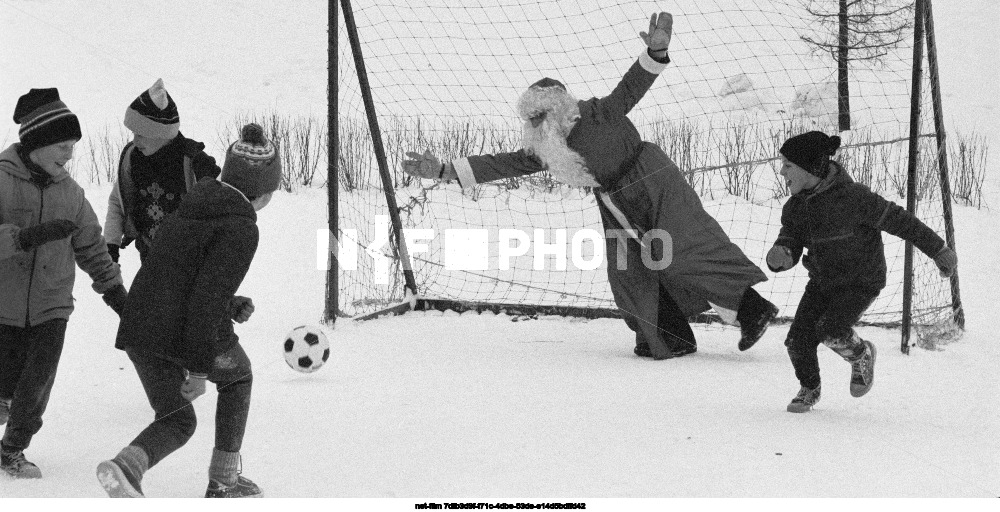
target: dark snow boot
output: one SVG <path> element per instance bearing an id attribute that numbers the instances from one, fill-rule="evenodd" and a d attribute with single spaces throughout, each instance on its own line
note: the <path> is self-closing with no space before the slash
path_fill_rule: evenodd
<path id="1" fill-rule="evenodd" d="M 239 452 L 231 452 L 214 449 L 210 463 L 209 472 L 210 481 L 204 497 L 209 498 L 231 498 L 260 497 L 262 493 L 261 489 L 252 481 L 240 475 L 240 466 L 241 460 Z"/>
<path id="2" fill-rule="evenodd" d="M 681 357 L 698 351 L 696 345 L 686 344 L 678 349 L 672 349 L 667 357 L 661 357 L 660 360 Z M 653 358 L 653 355 L 647 342 L 637 342 L 634 352 L 637 356 Z"/>
<path id="3" fill-rule="evenodd" d="M 741 338 L 738 344 L 739 351 L 746 351 L 759 341 L 766 331 L 770 323 L 777 315 L 779 311 L 776 306 L 758 294 L 752 287 L 748 287 L 743 296 L 737 316 L 741 329 Z"/>
<path id="4" fill-rule="evenodd" d="M 865 346 L 864 352 L 857 359 L 848 360 L 852 367 L 852 373 L 850 387 L 850 392 L 853 397 L 860 397 L 865 395 L 871 388 L 873 384 L 874 374 L 874 367 L 876 355 L 876 350 L 874 346 L 870 341 L 862 340 Z"/>
<path id="5" fill-rule="evenodd" d="M 821 386 L 818 384 L 816 388 L 810 389 L 803 386 L 787 407 L 787 412 L 802 413 L 809 411 L 820 399 L 821 393 Z"/>
<path id="6" fill-rule="evenodd" d="M 23 449 L 11 447 L 4 444 L 0 449 L 0 469 L 15 479 L 38 479 L 42 477 L 40 470 L 35 464 L 27 460 L 23 453 Z"/>
<path id="7" fill-rule="evenodd" d="M 252 481 L 238 474 L 236 483 L 232 485 L 226 485 L 211 479 L 205 495 L 206 498 L 254 498 L 262 496 L 262 490 Z"/>
<path id="8" fill-rule="evenodd" d="M 10 399 L 4 399 L 0 398 L 0 425 L 4 424 L 9 420 L 10 407 L 12 400 Z"/>
<path id="9" fill-rule="evenodd" d="M 141 488 L 141 481 L 144 474 L 149 468 L 149 458 L 145 451 L 137 446 L 129 445 L 120 451 L 114 459 L 100 463 L 97 468 L 97 476 L 100 483 L 111 498 L 140 498 L 145 497 Z"/>

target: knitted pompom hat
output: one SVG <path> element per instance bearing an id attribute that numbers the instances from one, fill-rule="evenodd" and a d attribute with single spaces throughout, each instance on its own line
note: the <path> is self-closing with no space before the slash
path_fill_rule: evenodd
<path id="1" fill-rule="evenodd" d="M 81 128 L 78 119 L 60 99 L 57 88 L 32 89 L 26 94 L 21 96 L 16 105 L 13 118 L 14 122 L 20 124 L 19 135 L 22 150 L 27 154 L 42 147 L 70 140 L 78 140 L 82 138 Z"/>
<path id="2" fill-rule="evenodd" d="M 177 107 L 165 88 L 162 79 L 158 79 L 152 86 L 137 97 L 126 110 L 124 121 L 124 125 L 135 134 L 156 139 L 173 139 L 179 134 L 179 115 Z"/>
<path id="3" fill-rule="evenodd" d="M 227 152 L 220 176 L 220 180 L 235 187 L 251 200 L 278 190 L 282 175 L 282 167 L 277 146 L 266 139 L 262 127 L 254 123 L 244 125 L 241 131 L 240 140 L 231 144 Z"/>
<path id="4" fill-rule="evenodd" d="M 779 151 L 790 161 L 810 173 L 820 178 L 825 178 L 829 168 L 828 162 L 830 156 L 834 155 L 836 151 L 840 147 L 841 141 L 840 136 L 828 136 L 824 133 L 819 131 L 810 131 L 790 138 L 784 142 Z"/>

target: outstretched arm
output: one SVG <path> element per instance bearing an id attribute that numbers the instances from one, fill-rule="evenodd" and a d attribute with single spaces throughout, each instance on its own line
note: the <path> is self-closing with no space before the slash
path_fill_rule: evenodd
<path id="1" fill-rule="evenodd" d="M 609 95 L 598 100 L 598 106 L 605 115 L 609 117 L 626 115 L 642 98 L 652 85 L 659 74 L 663 71 L 670 60 L 667 53 L 672 34 L 672 15 L 664 12 L 653 14 L 650 20 L 649 33 L 643 32 L 638 33 L 646 45 L 646 49 L 629 69 L 615 88 Z"/>
<path id="2" fill-rule="evenodd" d="M 474 185 L 506 178 L 522 176 L 541 171 L 544 167 L 538 158 L 522 150 L 514 152 L 472 156 L 460 158 L 443 163 L 428 149 L 422 154 L 414 152 L 406 152 L 408 159 L 403 161 L 403 169 L 406 173 L 420 178 L 447 181 L 457 179 L 462 187 L 470 187 Z"/>

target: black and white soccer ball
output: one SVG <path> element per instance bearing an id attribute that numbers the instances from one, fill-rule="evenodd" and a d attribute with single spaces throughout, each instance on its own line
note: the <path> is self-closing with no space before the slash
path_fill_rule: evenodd
<path id="1" fill-rule="evenodd" d="M 288 365 L 294 370 L 305 373 L 311 373 L 322 367 L 329 357 L 330 347 L 328 340 L 320 328 L 313 326 L 299 326 L 289 332 L 284 343 L 284 357 Z"/>

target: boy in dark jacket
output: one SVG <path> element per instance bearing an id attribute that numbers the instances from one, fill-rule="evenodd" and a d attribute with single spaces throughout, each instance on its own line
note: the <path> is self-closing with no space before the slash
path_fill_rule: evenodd
<path id="1" fill-rule="evenodd" d="M 786 409 L 790 412 L 806 412 L 819 401 L 821 388 L 817 354 L 818 345 L 822 343 L 843 357 L 852 367 L 851 396 L 860 397 L 867 393 L 873 384 L 876 349 L 872 343 L 859 337 L 852 328 L 886 285 L 886 267 L 881 230 L 911 242 L 935 261 L 943 276 L 950 277 L 957 265 L 957 256 L 938 235 L 906 210 L 853 181 L 844 169 L 830 158 L 840 146 L 840 139 L 814 130 L 788 139 L 781 148 L 782 162 L 781 174 L 785 179 L 792 195 L 783 208 L 779 237 L 766 256 L 768 267 L 777 273 L 792 268 L 800 259 L 809 272 L 809 281 L 801 299 L 785 343 L 801 389 Z M 803 249 L 810 251 L 802 257 Z"/>
<path id="2" fill-rule="evenodd" d="M 239 474 L 241 445 L 248 415 L 252 380 L 251 365 L 234 332 L 232 320 L 243 323 L 254 309 L 250 299 L 234 296 L 248 270 L 259 243 L 255 212 L 265 206 L 281 180 L 281 166 L 276 147 L 264 138 L 260 125 L 245 125 L 240 140 L 229 147 L 220 180 L 204 178 L 186 196 L 175 214 L 165 219 L 145 261 L 132 283 L 130 298 L 122 317 L 115 347 L 125 350 L 133 363 L 155 414 L 155 420 L 112 460 L 102 462 L 96 470 L 100 482 L 111 497 L 142 497 L 141 482 L 145 472 L 188 441 L 196 429 L 196 414 L 190 402 L 205 392 L 206 379 L 216 384 L 218 391 L 215 438 L 206 497 L 241 497 L 261 494 L 259 487 Z"/>
<path id="3" fill-rule="evenodd" d="M 19 141 L 0 153 L 0 425 L 7 424 L 0 449 L 0 469 L 14 478 L 41 478 L 40 469 L 25 458 L 23 452 L 42 425 L 42 419 L 55 379 L 69 317 L 73 310 L 73 289 L 77 265 L 93 279 L 93 287 L 115 311 L 121 311 L 127 296 L 118 267 L 108 255 L 98 220 L 82 189 L 65 170 L 65 163 L 72 158 L 74 145 L 81 137 L 79 120 L 60 99 L 57 89 L 34 89 L 19 98 L 13 120 L 20 125 Z"/>
<path id="4" fill-rule="evenodd" d="M 176 104 L 164 88 L 162 79 L 158 79 L 149 90 L 143 92 L 128 106 L 123 123 L 134 135 L 134 140 L 125 146 L 121 154 L 116 181 L 109 198 L 105 224 L 105 240 L 114 261 L 118 263 L 120 248 L 128 246 L 134 239 L 141 261 L 145 260 L 154 237 L 163 219 L 177 209 L 183 196 L 203 177 L 217 177 L 220 171 L 214 159 L 204 152 L 205 144 L 185 137 L 179 131 L 179 116 Z"/>

